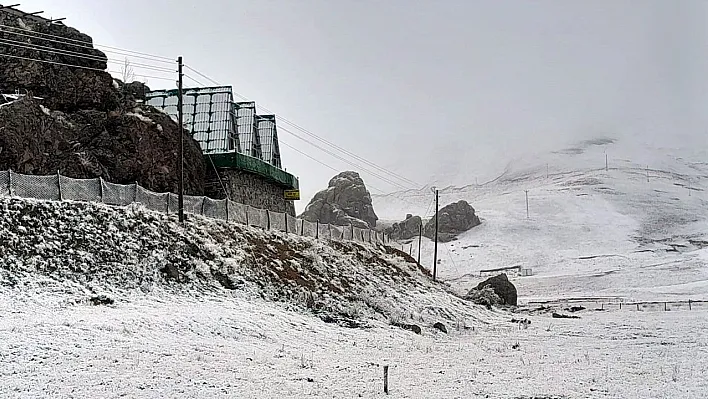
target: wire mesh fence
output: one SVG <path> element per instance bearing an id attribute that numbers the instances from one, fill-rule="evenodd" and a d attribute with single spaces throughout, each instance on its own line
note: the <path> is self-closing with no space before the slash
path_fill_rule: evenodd
<path id="1" fill-rule="evenodd" d="M 100 178 L 90 179 L 74 179 L 59 174 L 44 176 L 19 174 L 11 171 L 0 171 L 0 196 L 9 196 L 47 200 L 93 202 L 122 207 L 137 203 L 149 210 L 169 214 L 176 214 L 178 210 L 178 195 L 171 193 L 156 193 L 142 187 L 136 183 L 127 185 L 111 183 Z M 351 226 L 337 226 L 304 220 L 288 214 L 261 209 L 224 199 L 219 200 L 206 197 L 184 195 L 183 211 L 188 214 L 200 215 L 205 217 L 320 239 L 355 241 L 359 242 L 383 244 L 387 242 L 387 238 L 383 233 Z"/>

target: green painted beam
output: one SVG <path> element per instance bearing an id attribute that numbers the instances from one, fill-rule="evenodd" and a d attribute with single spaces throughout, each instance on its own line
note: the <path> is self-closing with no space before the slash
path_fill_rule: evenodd
<path id="1" fill-rule="evenodd" d="M 286 189 L 299 189 L 299 181 L 295 176 L 259 159 L 241 153 L 234 152 L 230 153 L 222 153 L 206 155 L 204 156 L 212 159 L 206 159 L 207 164 L 213 162 L 216 168 L 231 168 L 240 170 L 255 174 L 264 178 Z"/>

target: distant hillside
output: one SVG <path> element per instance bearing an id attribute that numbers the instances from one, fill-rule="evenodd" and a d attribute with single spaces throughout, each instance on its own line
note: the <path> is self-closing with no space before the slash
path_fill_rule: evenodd
<path id="1" fill-rule="evenodd" d="M 702 148 L 690 148 L 683 151 L 632 146 L 610 140 L 591 140 L 548 154 L 510 163 L 506 171 L 492 181 L 441 189 L 441 206 L 462 199 L 470 203 L 483 221 L 482 225 L 460 236 L 458 241 L 441 246 L 438 273 L 462 290 L 480 280 L 474 275 L 483 269 L 520 265 L 534 270 L 535 277 L 515 279 L 522 297 L 552 297 L 580 295 L 603 295 L 653 299 L 668 297 L 708 297 L 708 164 L 701 158 Z M 432 197 L 429 190 L 373 196 L 374 207 L 382 219 L 396 219 L 407 213 L 430 215 Z M 428 268 L 432 265 L 432 242 L 424 239 L 421 263 Z M 529 216 L 527 220 L 525 189 L 529 198 Z M 609 169 L 605 171 L 605 153 Z M 417 250 L 417 245 L 412 245 L 413 255 Z"/>

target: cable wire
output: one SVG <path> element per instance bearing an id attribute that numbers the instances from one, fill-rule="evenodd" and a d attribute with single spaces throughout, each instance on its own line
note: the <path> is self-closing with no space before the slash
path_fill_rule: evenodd
<path id="1" fill-rule="evenodd" d="M 101 72 L 120 74 L 122 72 L 118 71 L 106 70 L 102 69 L 83 66 L 52 61 L 31 58 L 11 55 L 10 54 L 0 53 L 0 57 L 5 57 L 24 60 L 44 63 L 56 65 L 76 68 L 81 69 L 91 70 Z M 158 79 L 171 81 L 175 79 L 172 78 L 167 78 L 155 76 L 139 74 L 135 74 L 135 76 L 154 79 Z"/>
<path id="2" fill-rule="evenodd" d="M 141 52 L 95 43 L 88 41 L 84 41 L 46 33 L 32 31 L 32 30 L 0 24 L 0 32 L 4 32 L 9 34 L 13 34 L 41 40 L 49 41 L 67 45 L 71 45 L 76 47 L 91 48 L 100 47 L 137 55 L 134 57 L 147 57 L 154 61 L 168 63 L 174 63 L 175 61 L 170 58 L 162 56 Z M 17 31 L 28 32 L 26 33 L 22 33 L 7 31 L 7 29 Z M 45 37 L 50 37 L 55 39 L 49 39 Z"/>
<path id="3" fill-rule="evenodd" d="M 415 187 L 421 186 L 413 181 L 375 164 L 329 141 L 290 121 L 285 118 L 278 116 L 281 121 L 302 132 L 358 161 L 363 163 L 375 169 L 407 184 L 411 184 Z M 185 67 L 207 80 L 218 86 L 222 85 L 215 80 L 187 65 Z M 290 131 L 283 129 L 287 132 L 315 147 L 324 151 L 322 148 Z M 368 172 L 368 173 L 381 179 L 381 177 L 375 173 L 373 173 L 360 165 L 345 161 L 351 165 Z M 387 179 L 382 180 L 401 188 L 409 189 L 410 187 L 397 183 Z M 266 107 L 257 104 L 257 106 L 267 113 L 274 114 L 274 112 Z M 248 98 L 234 91 L 234 95 L 248 102 Z M 331 155 L 333 153 L 327 152 Z"/>

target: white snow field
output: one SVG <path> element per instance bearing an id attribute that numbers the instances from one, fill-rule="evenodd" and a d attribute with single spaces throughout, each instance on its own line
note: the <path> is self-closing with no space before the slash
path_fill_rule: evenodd
<path id="1" fill-rule="evenodd" d="M 708 304 L 647 306 L 637 309 L 627 303 L 636 300 L 668 301 L 708 299 L 706 231 L 706 165 L 672 158 L 652 169 L 646 183 L 646 166 L 611 159 L 609 170 L 592 165 L 598 157 L 604 167 L 604 150 L 618 149 L 599 141 L 511 167 L 494 182 L 442 191 L 442 204 L 466 198 L 477 210 L 484 222 L 450 244 L 441 244 L 440 276 L 452 289 L 435 283 L 406 256 L 379 246 L 321 241 L 198 218 L 181 227 L 174 218 L 133 207 L 122 209 L 102 205 L 0 198 L 0 398 L 384 398 L 708 398 Z M 518 265 L 533 268 L 534 277 L 512 277 L 522 301 L 582 298 L 587 309 L 571 314 L 561 300 L 548 308 L 524 304 L 515 310 L 488 310 L 453 296 L 451 291 L 465 291 L 480 280 L 479 269 Z M 382 218 L 399 219 L 407 213 L 423 214 L 431 201 L 427 191 L 374 197 L 376 210 Z M 391 325 L 392 321 L 422 326 L 422 335 Z M 383 365 L 390 365 L 389 396 L 383 392 Z M 424 241 L 423 263 L 430 266 L 432 243 Z M 529 190 L 530 218 L 526 218 L 524 190 Z M 577 319 L 552 318 L 554 312 L 581 317 Z M 445 324 L 448 334 L 431 327 L 437 321 Z M 592 302 L 600 297 L 608 306 Z"/>
<path id="2" fill-rule="evenodd" d="M 681 150 L 682 157 L 670 156 L 677 151 L 663 148 L 638 150 L 611 140 L 600 139 L 583 142 L 571 148 L 531 159 L 512 162 L 504 173 L 494 180 L 480 185 L 443 188 L 440 193 L 440 207 L 463 198 L 473 206 L 483 223 L 461 235 L 457 241 L 440 245 L 438 271 L 440 277 L 462 292 L 481 281 L 480 270 L 514 266 L 533 269 L 533 277 L 513 278 L 522 300 L 600 297 L 633 300 L 696 300 L 708 298 L 708 165 L 706 152 Z M 375 210 L 382 219 L 401 220 L 407 213 L 432 216 L 432 194 L 427 190 L 373 196 Z M 433 242 L 423 238 L 420 263 L 432 269 Z M 407 252 L 410 244 L 417 258 L 417 238 L 402 243 Z M 527 219 L 525 190 L 528 190 L 529 212 Z M 618 154 L 633 154 L 625 159 Z M 605 152 L 609 168 L 605 170 Z"/>

